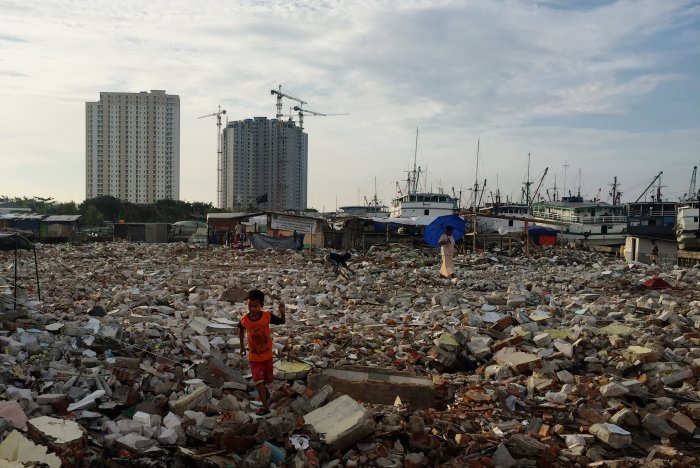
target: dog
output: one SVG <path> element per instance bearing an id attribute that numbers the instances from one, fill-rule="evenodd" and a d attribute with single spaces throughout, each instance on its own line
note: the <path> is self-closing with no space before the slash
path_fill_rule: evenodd
<path id="1" fill-rule="evenodd" d="M 335 274 L 336 272 L 337 274 L 342 266 L 352 273 L 354 272 L 347 263 L 351 259 L 352 255 L 348 252 L 344 253 L 346 254 L 341 254 L 330 252 L 326 257 L 327 261 L 328 261 L 333 265 Z"/>

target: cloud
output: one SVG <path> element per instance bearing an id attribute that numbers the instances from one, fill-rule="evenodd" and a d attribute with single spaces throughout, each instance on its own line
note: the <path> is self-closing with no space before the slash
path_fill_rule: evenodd
<path id="1" fill-rule="evenodd" d="M 196 117 L 214 112 L 221 104 L 230 119 L 275 115 L 275 99 L 268 92 L 280 84 L 286 92 L 308 101 L 307 108 L 324 113 L 352 113 L 349 117 L 316 117 L 305 120 L 310 142 L 310 204 L 317 207 L 356 201 L 358 187 L 363 195 L 374 193 L 374 176 L 386 202 L 413 159 L 415 128 L 420 126 L 419 161 L 433 186 L 467 186 L 473 184 L 476 140 L 482 137 L 483 175 L 519 190 L 527 151 L 561 170 L 564 160 L 576 161 L 637 158 L 651 141 L 666 140 L 684 162 L 700 144 L 695 128 L 700 113 L 684 108 L 699 92 L 696 63 L 700 63 L 699 12 L 696 2 L 620 1 L 613 2 L 431 1 L 356 1 L 222 2 L 156 1 L 146 6 L 134 0 L 83 2 L 56 0 L 35 4 L 2 2 L 0 49 L 0 95 L 7 104 L 0 111 L 0 151 L 31 161 L 34 172 L 43 170 L 41 160 L 51 149 L 22 145 L 25 137 L 37 131 L 36 115 L 51 115 L 51 125 L 43 129 L 70 180 L 76 180 L 74 199 L 82 197 L 84 102 L 99 100 L 99 92 L 163 89 L 181 96 L 182 196 L 187 199 L 215 199 L 216 137 L 214 122 Z M 667 132 L 654 130 L 654 114 L 685 115 L 686 126 Z M 576 118 L 604 115 L 620 118 L 608 128 L 592 129 Z M 640 135 L 621 125 L 644 117 L 650 132 Z M 668 89 L 688 87 L 684 102 L 668 96 Z M 296 103 L 285 100 L 283 112 Z M 669 142 L 669 134 L 684 140 Z M 651 163 L 635 165 L 645 170 Z"/>
<path id="2" fill-rule="evenodd" d="M 20 72 L 18 72 L 11 70 L 4 70 L 0 69 L 0 75 L 11 77 L 26 77 L 27 75 Z"/>
<path id="3" fill-rule="evenodd" d="M 19 42 L 17 43 L 27 42 L 27 40 L 21 36 L 17 36 L 0 34 L 0 42 L 4 41 L 7 42 Z"/>

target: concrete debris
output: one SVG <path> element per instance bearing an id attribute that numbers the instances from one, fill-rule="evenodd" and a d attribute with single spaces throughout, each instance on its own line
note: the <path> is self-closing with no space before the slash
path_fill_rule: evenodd
<path id="1" fill-rule="evenodd" d="M 614 448 L 618 449 L 632 445 L 632 438 L 631 433 L 614 424 L 608 423 L 601 424 L 597 423 L 589 427 L 589 432 L 602 442 Z"/>
<path id="2" fill-rule="evenodd" d="M 0 417 L 9 422 L 9 425 L 17 429 L 26 430 L 28 418 L 24 410 L 20 404 L 13 400 L 8 401 L 0 401 Z"/>
<path id="3" fill-rule="evenodd" d="M 61 459 L 53 453 L 48 453 L 46 447 L 35 444 L 15 429 L 0 443 L 0 466 L 6 467 L 19 466 L 17 467 L 31 466 L 34 464 L 45 464 L 52 468 L 61 468 Z"/>
<path id="4" fill-rule="evenodd" d="M 348 396 L 344 395 L 324 406 L 308 414 L 304 418 L 305 423 L 313 427 L 314 431 L 322 436 L 325 444 L 333 451 L 344 449 L 370 434 L 374 428 L 374 424 L 367 409 Z"/>
<path id="5" fill-rule="evenodd" d="M 517 466 L 700 466 L 700 300 L 700 268 L 631 264 L 593 252 L 555 248 L 535 251 L 531 257 L 508 256 L 499 251 L 456 256 L 456 279 L 438 279 L 439 260 L 436 250 L 389 244 L 353 254 L 355 276 L 339 276 L 324 262 L 325 250 L 276 253 L 199 245 L 117 243 L 39 246 L 42 302 L 32 298 L 33 264 L 18 264 L 18 310 L 0 287 L 0 442 L 0 465 L 95 466 L 108 460 L 131 466 L 314 466 L 318 467 Z M 265 291 L 265 308 L 275 312 L 279 303 L 287 305 L 286 324 L 272 327 L 274 381 L 267 385 L 271 411 L 263 414 L 247 358 L 241 356 L 237 325 L 246 308 L 245 296 L 252 287 Z M 639 286 L 651 278 L 665 281 L 672 287 L 660 289 Z M 0 251 L 1 272 L 15 260 Z"/>

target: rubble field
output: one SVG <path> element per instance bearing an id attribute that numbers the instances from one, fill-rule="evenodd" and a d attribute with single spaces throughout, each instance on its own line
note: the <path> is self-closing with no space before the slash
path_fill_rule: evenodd
<path id="1" fill-rule="evenodd" d="M 355 274 L 336 274 L 320 250 L 289 251 L 249 250 L 238 253 L 224 248 L 182 244 L 105 243 L 101 244 L 38 246 L 39 302 L 33 255 L 19 253 L 17 302 L 13 297 L 14 252 L 0 252 L 0 466 L 133 467 L 239 466 L 334 467 L 521 467 L 532 466 L 651 467 L 700 466 L 700 269 L 633 264 L 581 250 L 537 250 L 528 257 L 486 252 L 455 257 L 456 279 L 438 279 L 439 251 L 394 244 L 373 247 L 350 261 Z M 265 307 L 275 313 L 280 302 L 287 305 L 287 321 L 273 328 L 275 381 L 269 385 L 272 412 L 261 416 L 247 358 L 239 354 L 238 321 L 246 311 L 245 294 L 254 287 L 266 293 Z"/>

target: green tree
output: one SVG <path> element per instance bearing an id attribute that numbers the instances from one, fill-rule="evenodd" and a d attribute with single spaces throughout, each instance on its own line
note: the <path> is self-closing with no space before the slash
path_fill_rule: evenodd
<path id="1" fill-rule="evenodd" d="M 80 213 L 84 215 L 86 210 L 89 205 L 94 205 L 97 209 L 104 217 L 104 219 L 114 222 L 118 222 L 120 213 L 122 208 L 122 201 L 112 196 L 107 195 L 105 196 L 101 196 L 86 200 L 79 206 Z"/>
<path id="2" fill-rule="evenodd" d="M 91 204 L 86 207 L 86 208 L 81 220 L 83 226 L 99 226 L 103 224 L 104 218 L 103 214 L 97 209 L 95 205 Z"/>
<path id="3" fill-rule="evenodd" d="M 79 214 L 78 208 L 75 202 L 71 201 L 69 202 L 64 202 L 56 203 L 50 206 L 47 211 L 47 214 L 66 215 L 70 215 Z"/>

